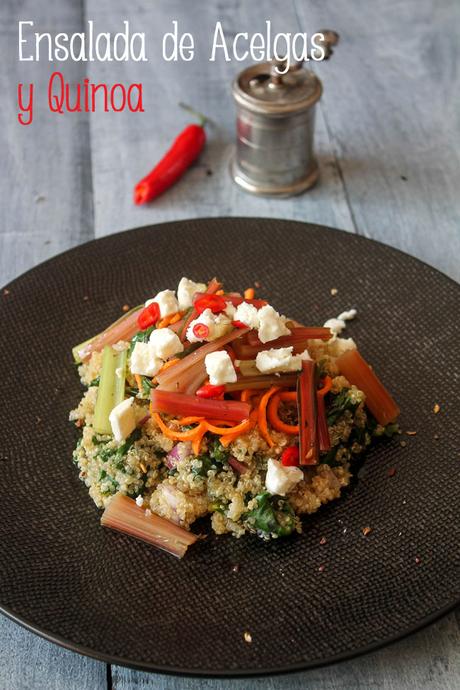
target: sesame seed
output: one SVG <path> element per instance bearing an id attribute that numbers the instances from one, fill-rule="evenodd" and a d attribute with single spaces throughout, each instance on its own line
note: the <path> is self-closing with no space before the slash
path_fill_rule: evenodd
<path id="1" fill-rule="evenodd" d="M 371 533 L 372 529 L 371 527 L 365 527 L 361 529 L 364 536 L 366 536 Z"/>
<path id="2" fill-rule="evenodd" d="M 334 296 L 338 294 L 338 289 L 336 288 L 331 288 L 330 293 L 333 297 Z"/>
<path id="3" fill-rule="evenodd" d="M 405 435 L 411 436 L 415 436 L 417 433 L 417 431 L 409 431 L 409 430 L 405 432 L 407 434 Z"/>
<path id="4" fill-rule="evenodd" d="M 243 634 L 243 637 L 246 643 L 252 643 L 252 637 L 249 631 L 245 631 Z"/>

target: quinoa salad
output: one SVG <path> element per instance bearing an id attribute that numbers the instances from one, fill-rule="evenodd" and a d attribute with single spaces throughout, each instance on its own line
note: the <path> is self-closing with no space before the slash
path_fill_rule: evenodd
<path id="1" fill-rule="evenodd" d="M 347 311 L 319 326 L 305 326 L 282 315 L 250 287 L 242 293 L 228 292 L 216 278 L 202 283 L 182 277 L 176 290 L 164 289 L 133 310 L 125 306 L 121 318 L 102 332 L 72 349 L 85 393 L 69 418 L 82 431 L 72 457 L 95 505 L 102 510 L 102 524 L 146 541 L 181 558 L 207 526 L 191 531 L 196 520 L 209 516 L 211 529 L 219 535 L 229 533 L 236 537 L 252 534 L 267 540 L 302 531 L 302 518 L 338 497 L 350 481 L 354 462 L 369 446 L 396 433 L 399 408 L 374 371 L 362 357 L 353 339 L 340 337 L 348 321 L 356 317 L 356 310 Z"/>

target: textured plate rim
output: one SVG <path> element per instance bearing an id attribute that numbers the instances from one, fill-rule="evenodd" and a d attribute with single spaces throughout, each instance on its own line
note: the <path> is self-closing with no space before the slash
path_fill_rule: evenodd
<path id="1" fill-rule="evenodd" d="M 0 603 L 0 612 L 15 623 L 44 639 L 70 651 L 108 664 L 131 668 L 136 670 L 175 676 L 205 678 L 245 678 L 296 673 L 348 661 L 379 650 L 406 638 L 436 622 L 460 606 L 460 597 L 445 606 L 433 612 L 409 628 L 388 638 L 345 652 L 321 659 L 257 670 L 213 670 L 164 667 L 158 664 L 141 663 L 131 659 L 110 655 L 71 641 L 37 626 Z M 428 268 L 458 287 L 459 283 L 449 276 L 424 261 L 401 250 L 374 239 L 352 232 L 315 223 L 286 218 L 277 218 L 233 216 L 213 216 L 209 217 L 188 218 L 129 228 L 79 244 L 55 255 L 24 272 L 5 285 L 1 289 L 6 289 L 23 280 L 38 267 L 42 268 L 59 258 L 77 251 L 86 246 L 96 243 L 109 241 L 113 237 L 140 232 L 156 226 L 176 226 L 181 223 L 215 221 L 219 220 L 250 221 L 256 220 L 273 222 L 290 223 L 317 228 L 384 247 Z"/>

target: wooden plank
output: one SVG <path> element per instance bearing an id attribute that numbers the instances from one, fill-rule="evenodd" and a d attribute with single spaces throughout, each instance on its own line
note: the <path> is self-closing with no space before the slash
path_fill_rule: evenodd
<path id="1" fill-rule="evenodd" d="M 91 690 L 107 688 L 107 668 L 105 664 L 64 649 L 35 635 L 2 616 L 0 616 L 0 690 Z"/>
<path id="2" fill-rule="evenodd" d="M 0 227 L 0 280 L 1 284 L 55 254 L 89 239 L 93 236 L 92 223 L 91 172 L 87 117 L 78 113 L 62 115 L 49 113 L 46 101 L 48 79 L 53 70 L 52 65 L 43 59 L 39 62 L 18 62 L 18 20 L 33 20 L 37 31 L 53 30 L 78 31 L 81 25 L 82 11 L 79 3 L 69 0 L 38 4 L 32 0 L 26 0 L 19 4 L 13 0 L 0 3 L 0 34 L 3 58 L 0 67 L 0 88 L 4 99 L 0 114 L 0 149 L 2 153 L 2 175 L 5 182 L 0 188 L 0 205 L 2 221 Z M 35 102 L 33 122 L 27 126 L 19 125 L 17 118 L 17 86 L 20 81 L 26 84 L 34 82 Z M 80 63 L 68 62 L 61 68 L 70 82 L 82 79 L 83 69 Z"/>
<path id="3" fill-rule="evenodd" d="M 410 690 L 423 687 L 427 690 L 455 690 L 458 686 L 460 662 L 460 636 L 454 613 L 435 625 L 397 644 L 367 656 L 326 668 L 285 676 L 237 680 L 206 680 L 146 674 L 117 667 L 112 668 L 113 687 L 119 690 L 379 690 Z"/>
<path id="4" fill-rule="evenodd" d="M 295 0 L 304 30 L 327 26 L 338 31 L 341 36 L 341 43 L 330 63 L 320 67 L 327 84 L 322 102 L 322 110 L 327 122 L 351 212 L 360 233 L 383 241 L 417 256 L 458 280 L 460 276 L 459 190 L 460 150 L 454 143 L 460 141 L 460 125 L 456 98 L 460 85 L 460 76 L 457 68 L 460 39 L 460 5 L 457 0 L 447 0 L 440 4 L 432 0 L 391 0 L 377 4 L 366 1 L 331 0 L 307 3 Z"/>
<path id="5" fill-rule="evenodd" d="M 2 46 L 2 60 L 0 64 L 0 89 L 4 99 L 0 113 L 0 148 L 2 152 L 2 184 L 0 188 L 0 284 L 4 283 L 50 256 L 92 237 L 92 216 L 90 162 L 87 120 L 80 115 L 54 116 L 47 112 L 44 98 L 48 77 L 52 70 L 48 62 L 17 62 L 17 20 L 33 19 L 38 30 L 50 29 L 72 31 L 80 30 L 82 12 L 80 3 L 64 0 L 37 4 L 34 0 L 24 0 L 20 3 L 3 0 L 0 7 L 0 38 Z M 34 688 L 77 690 L 106 687 L 106 665 L 74 654 L 41 639 L 0 615 L 0 688 L 7 690 L 27 690 Z M 17 122 L 16 89 L 19 81 L 35 83 L 36 106 L 33 123 L 25 128 Z M 75 81 L 81 78 L 82 68 L 70 63 L 65 66 L 65 72 L 69 79 Z"/>
<path id="6" fill-rule="evenodd" d="M 321 184 L 301 197 L 281 200 L 257 198 L 242 192 L 232 182 L 228 170 L 235 134 L 235 113 L 231 93 L 231 80 L 247 63 L 225 62 L 222 58 L 213 63 L 208 62 L 214 25 L 220 19 L 228 37 L 242 30 L 249 31 L 264 30 L 266 16 L 271 18 L 273 31 L 297 30 L 298 21 L 293 2 L 277 3 L 265 0 L 257 3 L 242 3 L 237 0 L 230 0 L 224 4 L 195 3 L 192 12 L 189 4 L 179 0 L 157 0 L 154 9 L 150 0 L 141 0 L 128 6 L 123 0 L 87 0 L 87 15 L 105 30 L 119 31 L 122 19 L 129 19 L 132 31 L 147 31 L 149 63 L 124 62 L 116 65 L 117 80 L 126 83 L 143 81 L 146 113 L 95 113 L 90 118 L 91 131 L 96 235 L 102 235 L 126 228 L 189 217 L 234 215 L 290 218 L 333 225 L 352 230 L 353 225 L 337 171 L 327 131 L 320 112 L 317 123 L 317 147 L 322 179 Z M 133 185 L 159 160 L 174 138 L 191 118 L 176 105 L 182 100 L 204 110 L 217 125 L 209 131 L 208 146 L 197 165 L 172 189 L 147 207 L 134 207 L 132 200 Z M 179 30 L 191 32 L 196 40 L 196 56 L 192 62 L 164 62 L 161 56 L 162 35 L 172 26 L 172 19 L 178 20 Z M 93 82 L 114 82 L 114 63 L 92 63 L 88 68 Z"/>

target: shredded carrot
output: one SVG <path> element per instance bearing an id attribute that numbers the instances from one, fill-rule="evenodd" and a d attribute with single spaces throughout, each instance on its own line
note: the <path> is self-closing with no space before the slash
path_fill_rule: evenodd
<path id="1" fill-rule="evenodd" d="M 183 316 L 184 314 L 184 312 L 177 312 L 171 316 L 169 323 L 169 325 L 173 325 L 173 324 L 178 322 Z"/>
<path id="2" fill-rule="evenodd" d="M 233 427 L 233 429 L 236 425 L 236 423 L 228 420 L 221 420 L 209 419 L 207 420 L 206 420 L 208 424 L 216 426 L 220 426 Z"/>
<path id="3" fill-rule="evenodd" d="M 200 424 L 198 429 L 202 429 L 196 433 L 195 437 L 192 442 L 192 447 L 193 453 L 197 456 L 199 455 L 202 441 L 203 437 L 207 431 L 207 426 L 204 424 Z"/>
<path id="4" fill-rule="evenodd" d="M 254 299 L 255 293 L 255 291 L 253 287 L 249 288 L 244 291 L 244 298 L 247 299 Z"/>
<path id="5" fill-rule="evenodd" d="M 158 373 L 162 373 L 168 369 L 173 365 L 181 361 L 180 360 L 179 358 L 175 358 L 165 362 L 161 368 Z"/>
<path id="6" fill-rule="evenodd" d="M 206 432 L 206 422 L 202 421 L 197 426 L 190 430 L 184 432 L 180 432 L 170 429 L 164 422 L 158 412 L 152 411 L 152 416 L 164 435 L 172 440 L 189 441 L 193 441 L 198 435 Z"/>
<path id="7" fill-rule="evenodd" d="M 202 416 L 186 416 L 188 417 L 183 417 L 177 420 L 178 424 L 182 426 L 201 422 L 205 420 L 206 419 Z"/>
<path id="8" fill-rule="evenodd" d="M 266 410 L 268 402 L 272 396 L 279 391 L 279 387 L 271 387 L 268 391 L 263 394 L 258 407 L 258 421 L 259 431 L 270 447 L 273 447 L 275 444 L 269 433 L 267 421 Z"/>
<path id="9" fill-rule="evenodd" d="M 247 388 L 249 389 L 244 389 L 241 394 L 241 401 L 243 402 L 247 402 L 251 400 L 251 398 L 255 398 L 260 395 L 260 389 L 255 389 Z"/>
<path id="10" fill-rule="evenodd" d="M 142 380 L 139 374 L 134 374 L 134 375 L 139 392 L 143 391 L 142 390 Z"/>
<path id="11" fill-rule="evenodd" d="M 217 290 L 215 294 L 219 296 L 221 296 L 225 294 L 223 289 L 218 289 L 220 290 Z"/>
<path id="12" fill-rule="evenodd" d="M 267 407 L 267 415 L 269 423 L 276 430 L 291 435 L 299 435 L 299 425 L 288 425 L 280 419 L 278 412 L 279 404 L 281 400 L 281 395 L 277 394 L 272 397 Z"/>
<path id="13" fill-rule="evenodd" d="M 230 430 L 226 435 L 222 435 L 219 440 L 222 446 L 226 447 L 244 433 L 248 433 L 250 431 L 256 426 L 257 422 L 257 410 L 253 410 L 250 415 L 249 419 L 244 422 L 236 427 Z"/>
<path id="14" fill-rule="evenodd" d="M 325 376 L 322 380 L 323 384 L 321 388 L 317 390 L 317 395 L 323 397 L 331 390 L 332 385 L 332 381 L 331 377 L 327 376 Z"/>
<path id="15" fill-rule="evenodd" d="M 166 316 L 159 321 L 156 327 L 158 329 L 164 328 L 168 326 L 170 322 L 170 316 Z"/>

